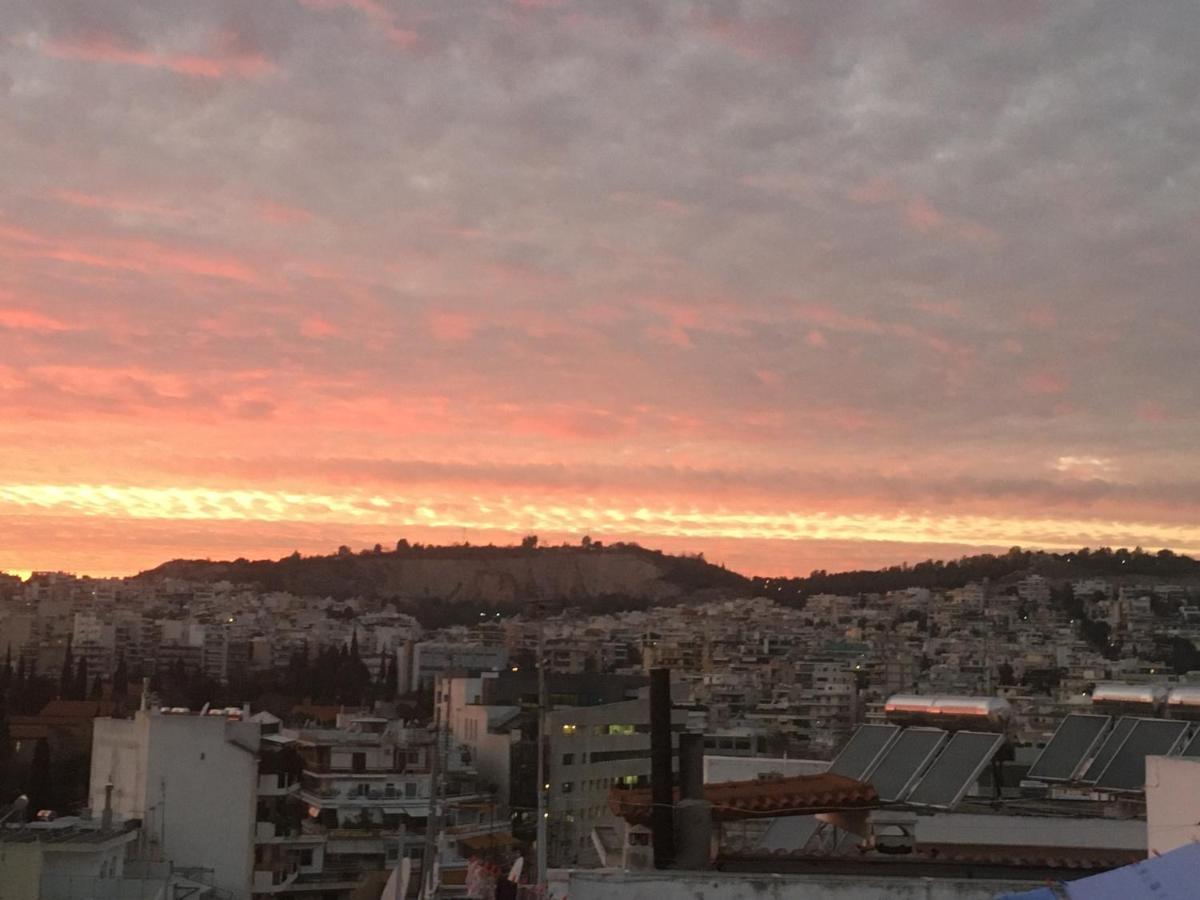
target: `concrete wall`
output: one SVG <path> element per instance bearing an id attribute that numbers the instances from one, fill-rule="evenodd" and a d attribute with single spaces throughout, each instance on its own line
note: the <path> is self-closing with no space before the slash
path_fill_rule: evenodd
<path id="1" fill-rule="evenodd" d="M 221 717 L 178 716 L 139 712 L 134 720 L 96 719 L 94 732 L 90 792 L 91 807 L 98 812 L 103 808 L 105 783 L 114 784 L 113 807 L 123 817 L 142 818 L 147 839 L 161 844 L 164 854 L 178 866 L 212 869 L 213 885 L 239 897 L 248 894 L 252 873 L 258 766 L 256 753 L 246 748 L 257 746 L 258 726 L 252 723 L 232 723 Z M 233 743 L 235 735 L 243 746 Z"/>
<path id="2" fill-rule="evenodd" d="M 711 755 L 706 753 L 704 761 L 704 780 L 706 784 L 734 781 L 752 780 L 771 773 L 777 773 L 786 777 L 820 774 L 828 769 L 830 763 L 819 760 L 791 759 L 764 757 L 742 757 Z"/>
<path id="3" fill-rule="evenodd" d="M 1147 838 L 1149 854 L 1164 853 L 1200 839 L 1200 760 L 1168 757 L 1146 757 Z"/>
<path id="4" fill-rule="evenodd" d="M 42 865 L 41 847 L 37 844 L 0 843 L 0 900 L 39 900 Z"/>
<path id="5" fill-rule="evenodd" d="M 1007 882 L 986 880 L 820 876 L 738 875 L 684 872 L 672 873 L 603 873 L 578 870 L 570 873 L 569 892 L 570 900 L 609 900 L 615 896 L 625 900 L 798 900 L 992 900 L 997 894 L 1031 889 L 1040 885 L 1036 882 Z"/>

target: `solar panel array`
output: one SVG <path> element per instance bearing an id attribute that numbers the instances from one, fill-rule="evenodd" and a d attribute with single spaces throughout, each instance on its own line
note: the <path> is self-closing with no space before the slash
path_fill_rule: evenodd
<path id="1" fill-rule="evenodd" d="M 908 728 L 892 743 L 869 777 L 881 800 L 892 803 L 903 798 L 921 773 L 946 740 L 948 733 L 940 729 L 926 728 Z"/>
<path id="2" fill-rule="evenodd" d="M 1191 740 L 1182 751 L 1181 756 L 1191 758 L 1200 758 L 1200 730 L 1199 728 Z"/>
<path id="3" fill-rule="evenodd" d="M 867 724 L 859 728 L 830 765 L 829 772 L 858 780 L 865 780 L 875 767 L 901 731 L 900 727 L 893 725 L 883 725 Z"/>
<path id="4" fill-rule="evenodd" d="M 1110 721 L 1111 717 L 1081 714 L 1070 714 L 1062 721 L 1049 742 L 1030 768 L 1028 777 L 1044 781 L 1070 781 L 1083 763 L 1093 752 Z"/>
<path id="5" fill-rule="evenodd" d="M 1094 757 L 1091 763 L 1080 778 L 1084 783 L 1094 784 L 1128 736 L 1138 720 L 1136 717 L 1122 716 L 1117 722 Z"/>
<path id="6" fill-rule="evenodd" d="M 1002 734 L 961 731 L 953 735 L 948 744 L 907 797 L 909 803 L 950 809 L 955 807 L 991 760 L 1004 742 Z"/>
<path id="7" fill-rule="evenodd" d="M 1099 788 L 1124 791 L 1139 791 L 1144 789 L 1145 779 L 1145 757 L 1153 755 L 1168 755 L 1181 743 L 1188 726 L 1187 721 L 1150 719 L 1138 719 L 1125 739 L 1097 779 L 1096 784 Z"/>
<path id="8" fill-rule="evenodd" d="M 1146 757 L 1173 754 L 1200 759 L 1200 727 L 1188 738 L 1193 723 L 1186 720 L 1122 716 L 1109 729 L 1110 717 L 1086 714 L 1073 714 L 1066 717 L 1027 773 L 1029 778 L 1045 782 L 1070 782 L 1092 786 L 1098 790 L 1120 792 L 1138 792 L 1144 790 Z"/>

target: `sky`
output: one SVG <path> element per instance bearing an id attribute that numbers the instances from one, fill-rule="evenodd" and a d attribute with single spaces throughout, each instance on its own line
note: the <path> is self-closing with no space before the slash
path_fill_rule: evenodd
<path id="1" fill-rule="evenodd" d="M 898 563 L 1013 547 L 1142 546 L 1200 553 L 1200 301 L 1200 11 L 1193 2 L 732 0 L 155 0 L 0 0 L 0 570 L 129 574 L 171 558 L 259 558 L 414 541 L 631 540 L 766 576 Z"/>

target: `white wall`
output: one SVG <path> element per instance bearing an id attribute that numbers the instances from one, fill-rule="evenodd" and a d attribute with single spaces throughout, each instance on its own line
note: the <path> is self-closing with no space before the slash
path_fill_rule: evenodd
<path id="1" fill-rule="evenodd" d="M 223 718 L 138 712 L 135 720 L 95 719 L 90 794 L 92 809 L 103 809 L 105 783 L 114 784 L 113 807 L 122 816 L 142 818 L 148 839 L 160 842 L 164 853 L 178 866 L 212 869 L 213 885 L 239 897 L 247 895 L 251 884 L 258 762 L 256 753 L 246 747 L 257 747 L 259 728 L 256 723 L 232 723 Z M 236 735 L 244 746 L 239 746 L 230 739 Z"/>
<path id="2" fill-rule="evenodd" d="M 1149 854 L 1164 853 L 1200 839 L 1200 760 L 1170 757 L 1146 757 L 1147 838 Z"/>
<path id="3" fill-rule="evenodd" d="M 819 774 L 826 771 L 830 765 L 827 761 L 762 757 L 739 757 L 712 755 L 706 754 L 704 760 L 704 780 L 706 784 L 734 781 L 752 780 L 775 772 L 786 777 Z"/>

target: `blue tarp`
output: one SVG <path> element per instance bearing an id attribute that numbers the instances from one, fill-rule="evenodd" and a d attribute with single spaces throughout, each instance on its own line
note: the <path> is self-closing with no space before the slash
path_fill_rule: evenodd
<path id="1" fill-rule="evenodd" d="M 1096 875 L 1064 883 L 1061 890 L 1069 900 L 1200 900 L 1200 843 L 1191 843 L 1159 856 Z M 998 900 L 1054 900 L 1061 895 L 1048 888 L 1039 888 L 1032 891 L 1001 896 Z"/>
<path id="2" fill-rule="evenodd" d="M 1070 900 L 1197 900 L 1200 896 L 1200 844 L 1191 843 L 1157 857 L 1068 883 L 1065 887 Z"/>

